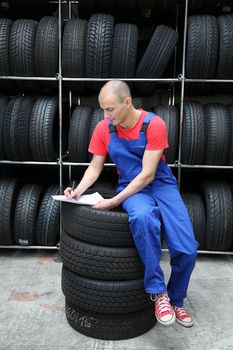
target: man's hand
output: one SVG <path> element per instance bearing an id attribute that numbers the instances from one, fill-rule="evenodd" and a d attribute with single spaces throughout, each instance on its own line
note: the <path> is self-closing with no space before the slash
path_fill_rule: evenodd
<path id="1" fill-rule="evenodd" d="M 77 189 L 72 190 L 72 188 L 71 187 L 67 187 L 64 191 L 64 195 L 68 198 L 71 199 L 78 199 L 80 196 L 79 190 L 78 192 Z"/>
<path id="2" fill-rule="evenodd" d="M 118 204 L 114 199 L 115 198 L 110 198 L 112 199 L 105 199 L 101 200 L 96 204 L 93 206 L 91 207 L 95 209 L 105 210 L 109 210 L 119 205 Z"/>

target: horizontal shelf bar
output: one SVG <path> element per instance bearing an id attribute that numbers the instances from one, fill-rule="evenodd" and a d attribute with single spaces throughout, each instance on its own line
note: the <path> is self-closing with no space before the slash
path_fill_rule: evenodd
<path id="1" fill-rule="evenodd" d="M 0 245 L 0 248 L 13 249 L 27 249 L 25 250 L 32 249 L 47 249 L 47 250 L 49 249 L 56 250 L 54 249 L 58 250 L 59 248 L 59 246 L 29 246 L 13 245 Z"/>
<path id="2" fill-rule="evenodd" d="M 0 80 L 25 80 L 32 81 L 30 80 L 45 81 L 58 81 L 59 79 L 55 77 L 34 77 L 18 76 L 0 76 Z"/>
<path id="3" fill-rule="evenodd" d="M 182 81 L 178 78 L 123 78 L 125 77 L 114 78 L 110 77 L 106 78 L 84 78 L 86 77 L 78 78 L 74 78 L 62 77 L 62 80 L 65 81 L 75 81 L 97 82 L 112 80 L 120 80 L 129 81 L 148 82 L 159 82 L 164 83 L 175 82 L 179 82 Z"/>
<path id="4" fill-rule="evenodd" d="M 179 166 L 182 168 L 188 168 L 192 169 L 195 168 L 212 169 L 228 169 L 233 170 L 233 166 L 229 166 L 225 165 L 227 166 L 221 165 L 223 166 L 213 165 L 189 165 L 181 164 L 176 166 L 180 167 Z"/>
<path id="5" fill-rule="evenodd" d="M 0 245 L 0 250 L 2 247 L 2 249 L 6 248 L 7 249 L 19 249 L 30 250 L 30 249 L 34 250 L 38 249 L 51 250 L 59 250 L 59 244 L 56 246 L 30 246 L 12 245 Z M 197 253 L 201 255 L 205 255 L 203 254 L 210 255 L 233 255 L 233 252 L 223 251 L 214 251 L 198 250 Z M 169 250 L 166 248 L 162 248 L 162 252 L 169 253 Z"/>
<path id="6" fill-rule="evenodd" d="M 0 164 L 10 164 L 15 165 L 13 164 L 18 165 L 16 164 L 23 165 L 59 165 L 59 161 L 55 162 L 35 161 L 16 161 L 4 160 L 0 160 Z"/>
<path id="7" fill-rule="evenodd" d="M 62 162 L 62 165 L 67 166 L 87 166 L 91 163 L 80 163 L 76 162 L 78 163 L 74 162 Z M 104 166 L 109 167 L 115 167 L 115 164 L 113 163 L 104 163 Z M 169 167 L 177 167 L 177 165 L 173 164 L 168 164 Z"/>
<path id="8" fill-rule="evenodd" d="M 186 82 L 191 83 L 206 82 L 213 83 L 233 83 L 233 80 L 229 79 L 194 79 L 184 78 L 185 84 Z"/>

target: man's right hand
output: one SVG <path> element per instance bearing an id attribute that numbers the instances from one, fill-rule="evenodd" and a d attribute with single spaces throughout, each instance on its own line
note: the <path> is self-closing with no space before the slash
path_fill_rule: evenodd
<path id="1" fill-rule="evenodd" d="M 74 188 L 73 192 L 71 187 L 67 187 L 64 191 L 64 195 L 68 198 L 71 199 L 78 199 L 80 196 L 79 192 L 75 189 Z"/>

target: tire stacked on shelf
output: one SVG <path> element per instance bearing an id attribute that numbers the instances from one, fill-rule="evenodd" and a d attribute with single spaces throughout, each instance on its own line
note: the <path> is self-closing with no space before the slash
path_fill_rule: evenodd
<path id="1" fill-rule="evenodd" d="M 63 264 L 62 275 L 62 288 L 66 301 L 66 315 L 69 325 L 81 333 L 96 338 L 110 340 L 128 339 L 144 333 L 154 326 L 156 319 L 154 315 L 153 305 L 150 301 L 149 296 L 145 293 L 143 279 L 144 269 L 132 239 L 126 214 L 118 208 L 109 212 L 99 211 L 86 206 L 69 204 L 64 203 L 62 211 L 64 230 L 61 237 L 60 251 Z"/>
<path id="2" fill-rule="evenodd" d="M 48 187 L 37 184 L 22 184 L 18 179 L 12 178 L 0 178 L 0 245 L 14 245 L 29 246 L 33 245 L 50 246 L 55 246 L 59 240 L 59 231 L 60 209 L 59 203 L 52 198 L 52 195 L 59 193 L 59 186 L 55 185 L 52 185 Z"/>
<path id="3" fill-rule="evenodd" d="M 181 159 L 183 164 L 197 164 L 220 165 L 229 165 L 233 164 L 232 149 L 232 142 L 231 137 L 233 130 L 232 105 L 225 106 L 224 104 L 218 103 L 214 103 L 203 105 L 199 102 L 191 101 L 186 101 L 184 104 L 184 115 L 182 135 L 182 150 Z"/>
<path id="4" fill-rule="evenodd" d="M 42 96 L 35 99 L 31 96 L 19 96 L 11 97 L 1 96 L 0 99 L 1 104 L 0 109 L 0 133 L 1 137 L 0 142 L 0 160 L 26 160 L 49 161 L 56 161 L 58 154 L 58 138 L 56 135 L 58 128 L 58 102 L 56 97 L 50 96 Z M 67 142 L 67 130 L 64 128 L 63 136 L 65 149 Z"/>

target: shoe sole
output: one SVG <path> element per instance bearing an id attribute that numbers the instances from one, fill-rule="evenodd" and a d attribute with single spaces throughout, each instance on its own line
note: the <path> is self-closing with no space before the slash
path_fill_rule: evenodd
<path id="1" fill-rule="evenodd" d="M 164 322 L 162 321 L 155 315 L 158 322 L 163 325 L 165 326 L 169 326 L 174 325 L 174 324 L 176 320 L 176 318 L 175 314 L 174 312 L 173 318 L 169 321 Z"/>
<path id="2" fill-rule="evenodd" d="M 176 322 L 180 325 L 186 328 L 189 328 L 193 326 L 194 324 L 194 322 L 190 323 L 187 323 L 183 322 L 176 318 Z"/>

